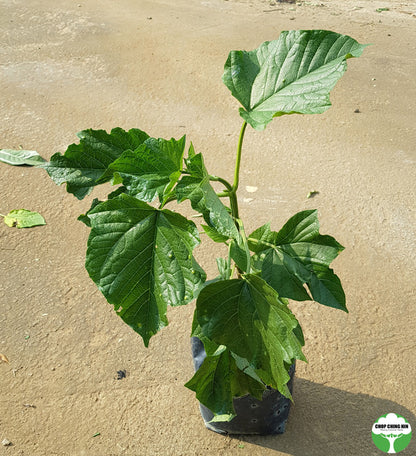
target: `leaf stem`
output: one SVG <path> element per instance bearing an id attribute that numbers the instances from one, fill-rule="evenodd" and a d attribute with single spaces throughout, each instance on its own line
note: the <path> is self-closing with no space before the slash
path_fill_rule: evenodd
<path id="1" fill-rule="evenodd" d="M 256 244 L 264 245 L 265 246 L 271 248 L 276 248 L 277 246 L 268 242 L 258 239 L 249 237 L 248 236 L 247 241 L 252 242 Z"/>
<path id="2" fill-rule="evenodd" d="M 210 181 L 216 181 L 222 183 L 226 188 L 229 192 L 233 191 L 233 188 L 231 184 L 226 180 L 218 176 L 216 176 L 210 175 L 209 178 Z M 228 196 L 228 193 L 227 194 Z"/>

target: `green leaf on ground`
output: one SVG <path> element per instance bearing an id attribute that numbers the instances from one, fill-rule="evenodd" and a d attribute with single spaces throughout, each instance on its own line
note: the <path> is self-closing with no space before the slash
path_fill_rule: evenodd
<path id="1" fill-rule="evenodd" d="M 34 166 L 38 166 L 46 161 L 35 151 L 24 150 L 20 150 L 0 149 L 0 161 L 10 165 L 17 166 L 23 165 Z"/>
<path id="2" fill-rule="evenodd" d="M 200 243 L 198 231 L 194 223 L 180 215 L 165 209 L 159 210 L 127 194 L 123 194 L 97 205 L 88 212 L 91 228 L 87 252 L 86 267 L 93 281 L 125 322 L 141 335 L 147 347 L 151 337 L 168 324 L 166 316 L 167 304 L 173 306 L 184 305 L 193 300 L 205 280 L 205 274 L 192 256 L 192 251 Z"/>
<path id="3" fill-rule="evenodd" d="M 346 311 L 345 296 L 339 279 L 329 267 L 330 264 L 344 248 L 333 237 L 319 234 L 319 223 L 316 210 L 307 210 L 297 214 L 288 221 L 279 232 L 272 232 L 268 224 L 261 227 L 252 233 L 249 237 L 249 245 L 251 250 L 256 252 L 253 258 L 254 266 L 261 271 L 261 275 L 265 281 L 275 289 L 281 296 L 299 301 L 312 299 L 303 285 L 306 284 L 314 300 L 324 305 Z"/>
<path id="4" fill-rule="evenodd" d="M 4 221 L 9 227 L 26 228 L 30 228 L 36 226 L 45 225 L 46 223 L 43 217 L 37 212 L 30 211 L 25 209 L 11 210 L 7 215 L 3 216 L 4 217 Z"/>
<path id="5" fill-rule="evenodd" d="M 133 150 L 140 146 L 149 136 L 139 129 L 132 129 L 127 132 L 120 128 L 115 128 L 109 133 L 103 130 L 86 130 L 76 134 L 80 139 L 79 144 L 73 144 L 69 146 L 64 155 L 57 153 L 53 155 L 50 161 L 42 165 L 56 184 L 60 185 L 66 183 L 68 192 L 74 194 L 78 199 L 82 199 L 92 191 L 93 187 L 98 184 L 98 180 L 107 169 L 109 165 L 119 157 L 125 150 Z M 106 180 L 110 180 L 111 176 Z"/>
<path id="6" fill-rule="evenodd" d="M 277 389 L 287 397 L 291 397 L 287 384 L 290 378 L 288 369 L 295 359 L 305 360 L 302 350 L 302 344 L 294 331 L 298 326 L 298 322 L 287 306 L 287 302 L 279 298 L 277 292 L 258 276 L 252 274 L 248 274 L 239 279 L 218 281 L 204 287 L 197 298 L 196 313 L 197 322 L 203 335 L 215 343 L 225 346 L 240 358 L 244 358 L 253 369 L 255 373 L 265 384 Z"/>
<path id="7" fill-rule="evenodd" d="M 297 30 L 282 32 L 277 40 L 263 43 L 258 49 L 251 51 L 231 51 L 224 67 L 223 81 L 233 95 L 243 106 L 240 110 L 240 116 L 256 130 L 263 130 L 274 117 L 292 113 L 307 114 L 323 113 L 331 106 L 329 93 L 346 70 L 346 59 L 353 57 L 360 57 L 365 47 L 350 37 L 326 30 Z"/>

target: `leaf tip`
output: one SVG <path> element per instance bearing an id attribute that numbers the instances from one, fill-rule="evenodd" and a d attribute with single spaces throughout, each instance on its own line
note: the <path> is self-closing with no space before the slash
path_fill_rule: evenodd
<path id="1" fill-rule="evenodd" d="M 222 414 L 218 415 L 215 415 L 209 422 L 209 423 L 222 422 L 229 422 L 237 415 L 233 414 Z"/>

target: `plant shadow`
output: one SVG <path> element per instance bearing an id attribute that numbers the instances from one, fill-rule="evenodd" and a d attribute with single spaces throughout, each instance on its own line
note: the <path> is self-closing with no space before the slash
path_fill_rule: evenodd
<path id="1" fill-rule="evenodd" d="M 351 393 L 295 377 L 294 392 L 294 400 L 284 434 L 271 436 L 233 436 L 242 441 L 278 451 L 294 456 L 346 456 L 355 455 L 378 456 L 382 454 L 373 443 L 371 433 L 373 423 L 382 415 L 393 412 L 404 417 L 410 424 L 413 430 L 416 429 L 416 422 L 415 415 L 405 407 L 395 402 L 358 393 Z M 416 438 L 413 438 L 403 454 L 416 454 Z"/>

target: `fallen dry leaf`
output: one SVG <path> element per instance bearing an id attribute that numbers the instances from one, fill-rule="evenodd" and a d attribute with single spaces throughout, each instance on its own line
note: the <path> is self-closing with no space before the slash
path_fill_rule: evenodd
<path id="1" fill-rule="evenodd" d="M 6 355 L 0 353 L 0 362 L 4 362 L 9 364 L 9 361 Z"/>
<path id="2" fill-rule="evenodd" d="M 307 198 L 309 199 L 314 197 L 320 193 L 319 191 L 313 190 L 315 191 L 311 191 L 307 194 Z"/>

